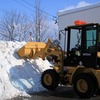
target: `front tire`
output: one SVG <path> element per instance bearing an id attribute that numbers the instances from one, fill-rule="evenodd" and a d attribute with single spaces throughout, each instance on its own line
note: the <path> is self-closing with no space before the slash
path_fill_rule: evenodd
<path id="1" fill-rule="evenodd" d="M 54 70 L 53 69 L 49 69 L 45 71 L 44 71 L 41 78 L 41 82 L 42 86 L 49 90 L 54 90 L 58 87 L 59 81 L 59 77 L 58 73 Z"/>
<path id="2" fill-rule="evenodd" d="M 78 75 L 78 76 L 74 78 L 73 85 L 74 90 L 79 97 L 84 98 L 89 98 L 94 95 L 96 88 L 95 90 L 95 85 L 92 79 L 89 75 L 83 74 L 82 74 Z"/>

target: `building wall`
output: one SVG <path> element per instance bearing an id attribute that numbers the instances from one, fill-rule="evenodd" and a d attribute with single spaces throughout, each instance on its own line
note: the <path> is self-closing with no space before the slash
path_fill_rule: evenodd
<path id="1" fill-rule="evenodd" d="M 78 8 L 71 10 L 60 12 L 58 12 L 58 24 L 59 30 L 63 30 L 65 27 L 69 26 L 74 25 L 74 21 L 77 20 L 82 20 L 87 22 L 88 23 L 100 23 L 100 3 L 99 3 L 92 5 L 80 8 Z M 61 47 L 64 48 L 64 38 L 62 34 L 61 43 Z"/>

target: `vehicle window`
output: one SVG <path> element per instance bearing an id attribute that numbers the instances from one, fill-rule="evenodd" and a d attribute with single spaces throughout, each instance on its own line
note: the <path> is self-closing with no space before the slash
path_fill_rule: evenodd
<path id="1" fill-rule="evenodd" d="M 86 38 L 87 42 L 87 47 L 85 48 L 90 49 L 88 48 L 92 47 L 96 45 L 96 30 L 87 30 L 86 32 L 86 36 L 87 40 Z"/>

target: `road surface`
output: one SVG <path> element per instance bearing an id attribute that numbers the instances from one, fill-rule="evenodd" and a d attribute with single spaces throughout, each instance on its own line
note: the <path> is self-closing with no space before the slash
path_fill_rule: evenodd
<path id="1" fill-rule="evenodd" d="M 12 99 L 13 100 L 100 100 L 100 96 L 98 95 L 94 95 L 96 96 L 89 98 L 91 99 L 81 99 L 77 96 L 73 90 L 73 88 L 69 87 L 59 87 L 54 91 L 45 91 L 37 93 L 31 94 L 31 98 L 19 97 Z"/>

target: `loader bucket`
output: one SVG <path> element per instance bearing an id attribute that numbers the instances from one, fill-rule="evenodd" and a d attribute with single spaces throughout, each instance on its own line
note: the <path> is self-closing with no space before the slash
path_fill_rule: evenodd
<path id="1" fill-rule="evenodd" d="M 17 53 L 18 53 L 18 55 L 22 58 L 32 58 L 34 55 L 35 54 L 41 50 L 41 49 L 45 48 L 46 44 L 47 43 L 41 42 L 27 42 L 23 47 L 19 49 Z"/>

